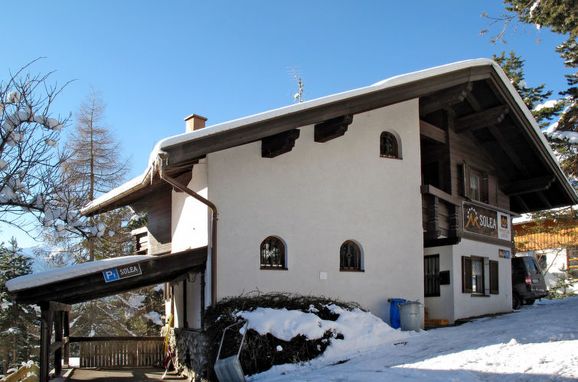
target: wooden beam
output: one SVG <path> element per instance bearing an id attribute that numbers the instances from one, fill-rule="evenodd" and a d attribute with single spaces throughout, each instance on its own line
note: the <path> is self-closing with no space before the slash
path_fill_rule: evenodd
<path id="1" fill-rule="evenodd" d="M 489 129 L 490 133 L 495 137 L 497 143 L 504 152 L 515 166 L 521 171 L 525 174 L 528 174 L 528 170 L 526 166 L 519 156 L 516 154 L 515 150 L 511 147 L 503 133 L 501 128 L 495 126 L 491 126 Z"/>
<path id="2" fill-rule="evenodd" d="M 336 138 L 344 135 L 353 120 L 353 115 L 345 115 L 345 116 L 334 118 L 315 125 L 314 128 L 314 141 L 319 143 L 323 143 Z"/>
<path id="3" fill-rule="evenodd" d="M 427 122 L 420 119 L 420 135 L 424 136 L 430 139 L 440 143 L 447 144 L 447 132 L 442 129 Z"/>
<path id="4" fill-rule="evenodd" d="M 455 122 L 455 130 L 458 134 L 468 130 L 471 131 L 487 127 L 501 123 L 510 110 L 507 105 L 500 105 L 495 107 L 481 111 L 458 118 Z"/>
<path id="5" fill-rule="evenodd" d="M 428 194 L 440 199 L 450 204 L 457 206 L 461 206 L 461 199 L 451 195 L 431 185 L 421 185 L 421 194 Z"/>
<path id="6" fill-rule="evenodd" d="M 63 312 L 63 340 L 64 344 L 63 351 L 63 367 L 68 368 L 70 364 L 70 343 L 69 339 L 70 333 L 70 325 L 69 316 L 70 312 L 65 311 L 67 312 Z"/>
<path id="7" fill-rule="evenodd" d="M 51 355 L 50 349 L 51 337 L 53 321 L 53 312 L 49 308 L 49 304 L 44 304 L 41 308 L 40 349 L 40 381 L 48 381 L 49 379 L 50 353 Z"/>
<path id="8" fill-rule="evenodd" d="M 507 142 L 506 138 L 502 132 L 502 129 L 508 128 L 510 126 L 502 124 L 501 128 L 499 128 L 494 125 L 487 126 L 490 132 L 494 137 L 498 145 L 506 156 L 507 156 L 517 169 L 526 174 L 528 173 L 527 169 L 523 162 Z M 477 113 L 475 114 L 483 113 L 481 106 L 473 94 L 469 94 L 467 97 L 468 102 Z M 499 112 L 499 107 L 507 108 L 509 113 L 509 107 L 505 105 L 501 105 L 494 108 L 488 109 L 485 111 L 496 109 L 495 112 Z M 458 132 L 457 127 L 457 120 L 456 123 L 456 132 Z M 503 117 L 500 122 L 500 124 L 503 120 Z M 487 151 L 491 153 L 491 150 Z M 469 130 L 472 131 L 471 127 Z M 499 166 L 497 168 L 499 171 Z"/>
<path id="9" fill-rule="evenodd" d="M 517 195 L 513 197 L 517 204 L 519 204 L 522 209 L 524 209 L 520 212 L 529 212 L 530 210 L 530 209 L 527 204 L 523 199 L 521 195 Z"/>
<path id="10" fill-rule="evenodd" d="M 420 99 L 420 115 L 424 116 L 431 113 L 451 106 L 462 102 L 473 89 L 473 82 L 470 82 L 447 89 L 429 96 L 424 97 Z"/>
<path id="11" fill-rule="evenodd" d="M 298 138 L 301 132 L 297 129 L 293 129 L 291 130 L 276 134 L 272 136 L 266 137 L 262 139 L 261 150 L 262 157 L 267 158 L 273 158 L 291 151 L 295 144 L 295 142 Z"/>
<path id="12" fill-rule="evenodd" d="M 62 372 L 62 365 L 63 343 L 63 311 L 58 311 L 54 313 L 54 342 L 50 348 L 51 353 L 54 353 L 54 362 L 55 376 L 59 377 Z"/>
<path id="13" fill-rule="evenodd" d="M 508 183 L 502 187 L 502 191 L 509 196 L 521 195 L 526 194 L 548 190 L 555 180 L 554 176 L 549 175 L 547 176 L 537 177 L 515 182 Z"/>
<path id="14" fill-rule="evenodd" d="M 554 208 L 550 202 L 543 192 L 539 191 L 541 192 L 537 192 L 536 194 L 538 197 L 546 207 L 548 209 Z"/>

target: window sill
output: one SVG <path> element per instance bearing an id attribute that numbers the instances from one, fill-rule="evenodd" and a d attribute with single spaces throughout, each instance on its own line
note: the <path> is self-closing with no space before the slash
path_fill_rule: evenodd
<path id="1" fill-rule="evenodd" d="M 393 159 L 402 160 L 402 158 L 400 157 L 392 156 L 384 155 L 380 155 L 380 158 Z"/>
<path id="2" fill-rule="evenodd" d="M 490 295 L 486 295 L 481 293 L 471 293 L 471 296 L 474 297 L 490 297 Z"/>
<path id="3" fill-rule="evenodd" d="M 364 273 L 364 270 L 350 269 L 341 269 L 338 271 L 343 272 L 347 272 L 360 273 Z"/>
<path id="4" fill-rule="evenodd" d="M 261 270 L 265 270 L 282 271 L 286 271 L 289 269 L 285 267 L 265 267 L 261 266 L 260 269 Z"/>

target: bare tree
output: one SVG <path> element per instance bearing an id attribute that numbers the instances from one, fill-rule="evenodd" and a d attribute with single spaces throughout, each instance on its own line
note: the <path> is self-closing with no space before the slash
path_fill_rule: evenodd
<path id="1" fill-rule="evenodd" d="M 65 146 L 66 160 L 61 167 L 61 182 L 59 211 L 65 210 L 70 216 L 66 223 L 49 230 L 48 240 L 62 249 L 62 253 L 75 262 L 126 254 L 129 238 L 125 223 L 130 217 L 130 211 L 122 209 L 86 219 L 78 215 L 78 211 L 100 194 L 108 191 L 122 182 L 127 171 L 127 163 L 120 160 L 120 148 L 104 123 L 105 106 L 101 97 L 93 90 L 81 105 L 77 114 L 75 128 Z"/>
<path id="2" fill-rule="evenodd" d="M 50 85 L 48 81 L 51 73 L 34 75 L 27 73 L 34 61 L 13 73 L 9 73 L 7 81 L 0 81 L 0 222 L 11 224 L 26 231 L 23 216 L 32 214 L 41 219 L 45 212 L 46 203 L 56 195 L 55 188 L 58 184 L 56 180 L 59 166 L 65 160 L 57 148 L 61 130 L 66 124 L 67 118 L 55 117 L 51 115 L 51 108 L 56 97 L 63 88 L 56 85 Z"/>

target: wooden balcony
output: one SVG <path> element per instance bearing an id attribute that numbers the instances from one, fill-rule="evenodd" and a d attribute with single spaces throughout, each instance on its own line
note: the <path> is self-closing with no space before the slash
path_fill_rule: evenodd
<path id="1" fill-rule="evenodd" d="M 461 223 L 460 218 L 462 214 L 461 207 L 461 200 L 431 185 L 424 185 L 421 187 L 422 197 L 422 208 L 424 239 L 424 247 L 430 247 L 457 244 L 461 239 Z"/>

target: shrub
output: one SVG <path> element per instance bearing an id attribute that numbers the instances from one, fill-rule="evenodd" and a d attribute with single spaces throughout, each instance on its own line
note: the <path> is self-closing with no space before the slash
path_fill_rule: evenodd
<path id="1" fill-rule="evenodd" d="M 308 313 L 313 312 L 322 319 L 335 321 L 339 316 L 326 307 L 332 303 L 348 310 L 360 307 L 355 303 L 346 303 L 324 297 L 306 296 L 283 293 L 271 293 L 263 294 L 255 292 L 242 296 L 225 298 L 215 305 L 208 308 L 205 315 L 206 333 L 209 345 L 208 354 L 210 375 L 212 373 L 223 331 L 228 326 L 241 320 L 236 313 L 243 311 L 252 311 L 258 308 L 297 310 Z M 245 373 L 250 375 L 267 370 L 273 366 L 286 363 L 296 363 L 308 361 L 323 353 L 333 338 L 338 338 L 342 335 L 328 330 L 322 338 L 311 340 L 302 335 L 295 337 L 289 341 L 278 339 L 270 334 L 262 335 L 253 330 L 248 330 L 243 348 L 240 355 L 240 361 Z M 242 336 L 239 332 L 239 328 L 235 327 L 227 332 L 220 357 L 225 358 L 236 354 L 238 350 Z M 278 351 L 279 345 L 283 350 Z"/>

